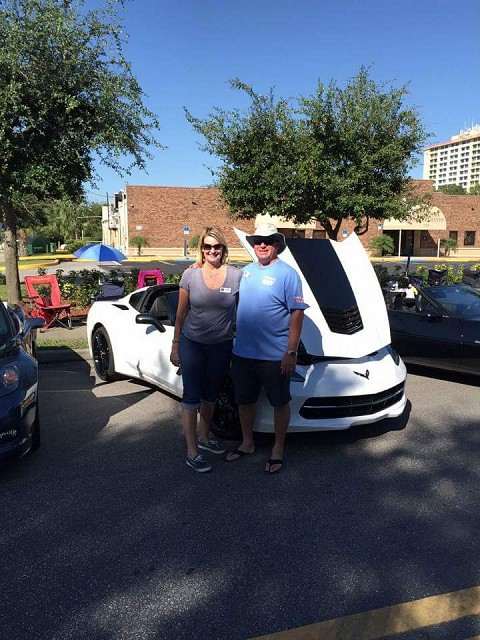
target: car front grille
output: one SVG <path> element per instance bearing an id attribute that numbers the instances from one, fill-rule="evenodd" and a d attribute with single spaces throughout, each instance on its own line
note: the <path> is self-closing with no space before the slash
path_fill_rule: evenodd
<path id="1" fill-rule="evenodd" d="M 339 418 L 343 418 L 374 414 L 391 406 L 401 400 L 404 392 L 404 383 L 401 383 L 389 389 L 375 394 L 367 394 L 358 396 L 332 397 L 316 397 L 308 398 L 303 405 L 300 411 L 300 416 L 304 418 L 313 420 L 318 419 Z"/>
<path id="2" fill-rule="evenodd" d="M 350 335 L 355 333 L 363 329 L 363 325 L 359 310 L 356 304 L 343 310 L 332 308 L 326 308 L 322 306 L 321 310 L 331 331 L 335 333 Z"/>

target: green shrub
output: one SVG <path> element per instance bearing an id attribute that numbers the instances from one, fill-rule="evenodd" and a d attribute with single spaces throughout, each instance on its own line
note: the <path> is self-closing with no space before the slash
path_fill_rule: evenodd
<path id="1" fill-rule="evenodd" d="M 165 276 L 164 277 L 164 282 L 167 283 L 177 283 L 179 282 L 181 278 L 181 274 L 177 273 L 172 273 L 174 274 L 169 274 Z"/>
<path id="2" fill-rule="evenodd" d="M 189 248 L 192 249 L 197 249 L 200 237 L 200 234 L 196 234 L 191 237 L 188 243 Z"/>
<path id="3" fill-rule="evenodd" d="M 379 257 L 385 254 L 392 254 L 394 250 L 394 240 L 390 235 L 384 234 L 383 235 L 375 236 L 371 238 L 368 244 L 369 249 L 374 256 Z"/>
<path id="4" fill-rule="evenodd" d="M 464 268 L 462 264 L 457 267 L 454 265 L 447 265 L 444 263 L 436 264 L 434 267 L 435 270 L 440 271 L 447 270 L 447 285 L 451 285 L 461 281 L 463 277 Z"/>
<path id="5" fill-rule="evenodd" d="M 442 238 L 440 241 L 440 245 L 444 251 L 445 255 L 445 256 L 449 256 L 451 251 L 456 252 L 457 252 L 458 248 L 457 240 L 453 238 L 447 237 L 449 238 Z"/>
<path id="6" fill-rule="evenodd" d="M 373 265 L 374 270 L 376 274 L 381 287 L 385 288 L 392 279 L 392 277 L 389 273 L 387 267 L 380 265 Z"/>
<path id="7" fill-rule="evenodd" d="M 141 255 L 141 251 L 142 247 L 146 247 L 149 246 L 148 239 L 142 236 L 135 236 L 131 238 L 130 238 L 129 242 L 130 246 L 133 246 L 137 248 L 137 252 L 139 256 Z"/>
<path id="8" fill-rule="evenodd" d="M 70 239 L 66 241 L 65 246 L 65 250 L 70 252 L 71 253 L 75 252 L 76 251 L 83 246 L 89 243 L 82 240 L 80 240 Z"/>

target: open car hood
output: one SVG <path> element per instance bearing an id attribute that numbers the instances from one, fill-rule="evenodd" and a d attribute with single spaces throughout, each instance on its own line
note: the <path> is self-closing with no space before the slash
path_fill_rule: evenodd
<path id="1" fill-rule="evenodd" d="M 304 300 L 310 307 L 306 309 L 301 339 L 308 353 L 315 356 L 358 358 L 368 355 L 389 344 L 391 340 L 387 310 L 378 280 L 367 254 L 356 234 L 352 233 L 342 243 L 326 239 L 286 239 L 287 247 L 278 257 L 297 270 L 302 281 Z M 235 232 L 252 259 L 256 260 L 253 248 L 246 240 L 247 233 L 235 228 Z"/>

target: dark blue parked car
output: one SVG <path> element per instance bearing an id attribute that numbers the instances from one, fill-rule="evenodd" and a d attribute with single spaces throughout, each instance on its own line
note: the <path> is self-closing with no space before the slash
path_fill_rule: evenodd
<path id="1" fill-rule="evenodd" d="M 38 447 L 40 443 L 40 424 L 38 408 L 38 364 L 35 358 L 36 330 L 44 325 L 44 319 L 25 317 L 23 309 L 16 305 L 7 305 L 0 301 L 0 460 L 22 455 Z"/>

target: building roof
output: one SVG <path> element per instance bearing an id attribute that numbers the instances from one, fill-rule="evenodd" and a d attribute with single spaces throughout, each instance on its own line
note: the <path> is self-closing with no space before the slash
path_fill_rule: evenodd
<path id="1" fill-rule="evenodd" d="M 452 136 L 450 140 L 445 142 L 437 143 L 428 146 L 423 150 L 426 151 L 432 149 L 465 141 L 471 140 L 476 138 L 480 138 L 480 125 L 472 125 L 472 127 L 465 130 L 461 130 L 459 134 Z"/>

